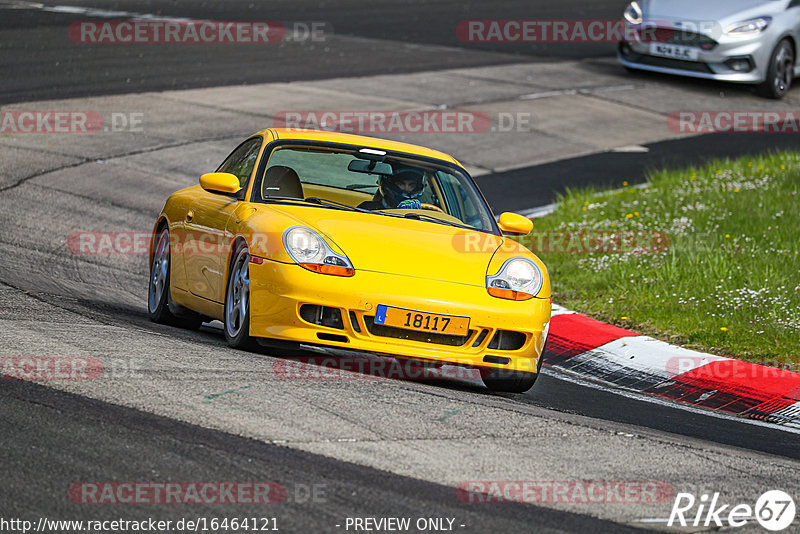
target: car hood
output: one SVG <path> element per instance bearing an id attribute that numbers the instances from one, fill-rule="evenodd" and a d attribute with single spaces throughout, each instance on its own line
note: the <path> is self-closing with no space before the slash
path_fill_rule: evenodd
<path id="1" fill-rule="evenodd" d="M 329 219 L 317 221 L 317 228 L 338 245 L 350 259 L 356 269 L 467 284 L 482 287 L 485 283 L 487 269 L 493 254 L 503 244 L 503 238 L 495 235 L 461 229 L 456 227 L 428 222 L 373 215 L 366 215 L 368 221 Z"/>
<path id="2" fill-rule="evenodd" d="M 784 11 L 789 0 L 762 1 L 758 0 L 717 0 L 711 1 L 683 0 L 643 0 L 642 5 L 644 19 L 655 23 L 666 22 L 673 23 L 677 21 L 690 22 L 703 22 L 714 21 L 726 28 L 728 24 L 765 15 L 772 15 Z M 713 32 L 704 31 L 701 24 L 699 32 L 709 34 Z"/>
<path id="3" fill-rule="evenodd" d="M 334 210 L 312 209 L 305 208 L 302 213 L 297 209 L 290 209 L 298 222 L 321 233 L 350 259 L 355 269 L 459 283 L 483 287 L 489 264 L 494 253 L 505 241 L 503 237 L 476 231 L 472 231 L 448 225 L 403 218 Z"/>

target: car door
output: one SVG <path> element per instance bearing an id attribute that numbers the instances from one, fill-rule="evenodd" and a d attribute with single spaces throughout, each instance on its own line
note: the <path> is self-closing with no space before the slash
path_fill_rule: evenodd
<path id="1" fill-rule="evenodd" d="M 186 214 L 184 225 L 186 232 L 186 239 L 184 257 L 188 286 L 191 293 L 199 297 L 220 303 L 224 303 L 224 295 L 226 274 L 224 270 L 232 236 L 225 231 L 229 220 L 242 200 L 254 170 L 263 141 L 262 137 L 258 136 L 249 139 L 237 147 L 218 168 L 216 172 L 228 172 L 238 177 L 243 191 L 232 195 L 204 191 L 196 197 Z"/>

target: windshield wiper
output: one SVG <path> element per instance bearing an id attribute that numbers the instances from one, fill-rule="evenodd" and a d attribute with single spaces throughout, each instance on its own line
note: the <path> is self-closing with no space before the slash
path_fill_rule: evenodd
<path id="1" fill-rule="evenodd" d="M 355 207 L 345 204 L 316 197 L 299 198 L 295 197 L 269 196 L 263 199 L 266 203 L 272 201 L 279 202 L 285 202 L 289 201 L 294 202 L 303 202 L 332 208 L 365 213 L 375 213 L 375 212 L 361 208 Z"/>
<path id="2" fill-rule="evenodd" d="M 407 213 L 401 217 L 412 219 L 421 220 L 443 224 L 465 229 L 472 230 L 477 230 L 477 228 L 470 226 L 456 223 L 449 221 L 443 220 L 436 217 L 425 214 L 415 213 Z"/>
<path id="3" fill-rule="evenodd" d="M 373 213 L 373 211 L 361 208 L 356 207 L 341 203 L 317 197 L 308 197 L 304 199 L 307 202 L 334 207 L 336 207 L 350 211 L 354 211 L 366 213 Z"/>

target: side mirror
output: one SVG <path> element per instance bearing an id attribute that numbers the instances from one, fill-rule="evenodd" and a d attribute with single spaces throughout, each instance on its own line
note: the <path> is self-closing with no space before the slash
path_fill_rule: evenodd
<path id="1" fill-rule="evenodd" d="M 534 226 L 533 221 L 519 214 L 508 212 L 501 214 L 499 219 L 498 224 L 502 232 L 506 234 L 523 235 L 527 235 L 532 231 Z"/>
<path id="2" fill-rule="evenodd" d="M 237 193 L 242 189 L 239 185 L 239 178 L 228 172 L 210 172 L 200 177 L 200 187 L 201 187 L 210 193 Z"/>
<path id="3" fill-rule="evenodd" d="M 203 174 L 200 178 L 200 185 L 205 190 L 214 193 L 223 193 L 227 194 L 236 193 L 241 190 L 239 179 L 233 174 L 222 172 L 214 172 L 212 173 Z"/>

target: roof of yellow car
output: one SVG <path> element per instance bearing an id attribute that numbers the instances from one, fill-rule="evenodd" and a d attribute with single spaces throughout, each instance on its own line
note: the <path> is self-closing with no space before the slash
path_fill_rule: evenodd
<path id="1" fill-rule="evenodd" d="M 461 165 L 456 159 L 446 153 L 416 145 L 370 137 L 342 133 L 299 129 L 271 128 L 258 133 L 265 134 L 269 131 L 273 133 L 276 139 L 292 140 L 293 139 L 300 140 L 319 141 L 346 144 L 407 153 L 444 160 Z"/>

